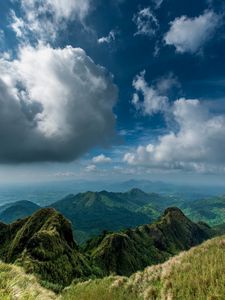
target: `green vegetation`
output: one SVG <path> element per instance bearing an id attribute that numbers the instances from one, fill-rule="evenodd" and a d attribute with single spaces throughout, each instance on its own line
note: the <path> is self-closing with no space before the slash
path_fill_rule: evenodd
<path id="1" fill-rule="evenodd" d="M 217 226 L 225 223 L 225 196 L 206 198 L 208 199 L 185 199 L 181 196 L 177 196 L 172 194 L 164 195 L 153 193 L 146 193 L 138 189 L 133 189 L 124 193 L 116 193 L 104 191 L 100 192 L 88 192 L 75 195 L 69 195 L 61 200 L 54 203 L 51 206 L 64 215 L 72 224 L 74 238 L 79 244 L 83 244 L 90 238 L 98 236 L 103 230 L 112 231 L 118 231 L 139 226 L 145 224 L 149 224 L 157 220 L 166 208 L 173 206 L 180 208 L 192 221 L 196 222 L 203 221 L 212 226 Z M 7 204 L 0 207 L 0 220 L 5 223 L 9 223 L 27 216 L 41 208 L 39 206 L 29 201 L 20 201 Z M 224 234 L 224 225 L 217 228 Z"/>
<path id="2" fill-rule="evenodd" d="M 0 222 L 0 258 L 5 262 L 0 264 L 0 299 L 7 300 L 15 299 L 28 300 L 38 299 L 79 300 L 114 300 L 180 299 L 184 300 L 223 299 L 225 278 L 223 272 L 225 261 L 225 236 L 214 239 L 186 252 L 182 252 L 212 237 L 214 230 L 204 223 L 194 223 L 184 215 L 179 208 L 168 208 L 157 222 L 118 232 L 104 232 L 96 238 L 90 239 L 82 251 L 74 241 L 71 224 L 62 215 L 52 208 L 46 208 L 38 211 L 31 216 L 8 225 Z"/>
<path id="3" fill-rule="evenodd" d="M 92 299 L 93 300 L 116 300 L 120 299 L 165 300 L 169 299 L 178 300 L 190 300 L 194 299 L 199 300 L 203 300 L 207 299 L 214 300 L 224 300 L 225 290 L 225 276 L 224 272 L 225 260 L 225 235 L 206 242 L 199 246 L 193 248 L 187 252 L 183 252 L 162 264 L 149 267 L 142 272 L 138 272 L 129 277 L 110 277 L 99 280 L 95 280 L 77 284 L 73 284 L 63 292 L 61 299 L 80 300 Z"/>
<path id="4" fill-rule="evenodd" d="M 211 237 L 213 233 L 211 229 L 207 225 L 201 224 L 196 224 L 191 221 L 177 208 L 168 208 L 158 221 L 150 225 L 146 225 L 138 227 L 135 229 L 130 229 L 123 232 L 115 233 L 105 233 L 100 236 L 89 241 L 86 246 L 85 250 L 93 264 L 103 271 L 104 275 L 115 274 L 127 276 L 138 270 L 143 270 L 146 266 L 162 262 L 181 251 L 186 250 L 194 246 Z"/>
<path id="5" fill-rule="evenodd" d="M 102 279 L 90 280 L 86 282 L 76 284 L 72 284 L 71 287 L 67 288 L 63 291 L 61 295 L 60 300 L 79 300 L 101 300 L 99 299 L 106 300 L 114 300 L 112 299 L 121 300 L 138 300 L 137 296 L 135 295 L 134 295 L 125 288 L 121 287 L 120 289 L 111 288 L 112 285 L 115 280 L 115 277 L 109 277 Z"/>
<path id="6" fill-rule="evenodd" d="M 200 220 L 206 222 L 210 225 L 213 226 L 225 223 L 225 196 L 217 196 L 219 197 L 214 197 L 192 201 L 189 203 L 181 202 L 179 206 L 184 212 L 190 218 L 195 221 L 199 221 Z"/>
<path id="7" fill-rule="evenodd" d="M 53 300 L 57 298 L 54 293 L 41 287 L 36 278 L 32 275 L 26 275 L 23 269 L 16 266 L 7 264 L 0 262 L 0 300 L 12 300 L 16 299 L 20 300 Z"/>
<path id="8" fill-rule="evenodd" d="M 134 227 L 144 224 L 148 224 L 157 218 L 159 214 L 156 209 L 152 208 L 152 211 L 149 210 L 147 214 L 141 212 L 139 208 L 150 203 L 151 197 L 147 194 L 137 189 L 134 189 L 126 193 L 114 193 L 105 191 L 99 192 L 91 192 L 81 193 L 75 196 L 74 195 L 70 195 L 50 206 L 54 208 L 63 214 L 67 218 L 70 220 L 73 226 L 75 239 L 80 243 L 86 242 L 91 237 L 96 236 L 104 230 L 117 231 L 125 228 Z"/>
<path id="9" fill-rule="evenodd" d="M 25 201 L 20 201 L 6 204 L 0 207 L 0 220 L 5 223 L 10 223 L 15 221 L 15 220 L 24 218 L 31 215 L 32 214 L 36 211 L 40 209 L 41 207 L 37 205 L 32 202 L 24 200 Z"/>
<path id="10" fill-rule="evenodd" d="M 70 284 L 72 280 L 77 277 L 86 277 L 93 273 L 84 255 L 80 252 L 76 243 L 74 242 L 70 223 L 60 214 L 53 209 L 42 209 L 35 213 L 30 217 L 16 222 L 9 225 L 1 224 L 0 222 L 0 237 L 1 241 L 0 250 L 0 258 L 6 262 L 23 266 L 27 272 L 37 274 L 42 281 L 54 284 L 56 289 Z"/>
<path id="11" fill-rule="evenodd" d="M 202 300 L 208 299 L 224 300 L 225 290 L 225 276 L 224 272 L 225 260 L 225 235 L 208 241 L 200 245 L 178 255 L 170 259 L 164 263 L 148 267 L 144 271 L 135 273 L 131 277 L 111 276 L 100 279 L 89 280 L 84 282 L 75 282 L 63 290 L 62 293 L 57 295 L 52 292 L 41 287 L 34 276 L 25 274 L 21 268 L 11 265 L 0 263 L 0 299 L 5 300 L 15 299 L 22 300 L 89 300 L 165 300 L 169 299 L 178 300 L 193 300 L 191 299 Z"/>
<path id="12" fill-rule="evenodd" d="M 8 225 L 0 223 L 0 237 L 1 241 L 0 250 L 0 258 L 7 263 L 14 263 L 24 267 L 25 271 L 37 275 L 39 279 L 45 287 L 60 291 L 63 287 L 67 286 L 76 278 L 83 280 L 94 276 L 100 277 L 112 274 L 123 275 L 127 276 L 139 270 L 143 270 L 146 266 L 163 262 L 171 256 L 200 243 L 211 236 L 212 232 L 210 228 L 204 225 L 195 224 L 185 217 L 183 213 L 177 208 L 173 208 L 167 209 L 162 217 L 155 223 L 115 233 L 103 232 L 100 236 L 89 241 L 83 250 L 74 242 L 71 225 L 62 215 L 52 208 L 46 208 L 38 211 L 31 216 Z"/>

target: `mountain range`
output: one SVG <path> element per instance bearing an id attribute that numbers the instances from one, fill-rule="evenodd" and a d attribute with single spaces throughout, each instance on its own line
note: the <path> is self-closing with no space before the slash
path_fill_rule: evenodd
<path id="1" fill-rule="evenodd" d="M 204 222 L 209 220 L 212 225 L 217 225 L 223 223 L 225 219 L 223 215 L 225 199 L 223 196 L 188 201 L 173 195 L 164 195 L 153 193 L 146 193 L 136 188 L 124 193 L 116 193 L 104 191 L 80 193 L 76 195 L 69 195 L 47 207 L 43 208 L 29 201 L 21 201 L 10 203 L 0 207 L 0 272 L 1 280 L 5 283 L 0 282 L 0 299 L 31 299 L 84 300 L 88 299 L 99 300 L 169 299 L 170 293 L 175 296 L 171 299 L 191 299 L 189 295 L 204 295 L 204 291 L 200 289 L 194 290 L 195 282 L 191 279 L 200 277 L 203 282 L 202 286 L 207 286 L 204 280 L 214 280 L 208 276 L 218 277 L 221 273 L 219 268 L 218 259 L 224 259 L 221 250 L 224 246 L 223 237 L 214 239 L 200 246 L 204 241 L 224 232 L 224 225 L 211 227 Z M 212 285 L 211 291 L 213 295 L 221 294 L 216 285 Z M 206 270 L 202 270 L 201 262 L 206 264 Z"/>
<path id="2" fill-rule="evenodd" d="M 212 226 L 219 226 L 223 233 L 224 229 L 225 218 L 224 214 L 225 204 L 225 197 L 221 196 L 188 200 L 176 195 L 171 194 L 165 195 L 154 193 L 146 193 L 139 189 L 134 188 L 127 192 L 117 193 L 104 191 L 98 192 L 90 192 L 80 193 L 76 195 L 71 194 L 60 200 L 53 203 L 49 206 L 62 213 L 72 224 L 73 234 L 76 241 L 80 244 L 87 242 L 87 240 L 102 233 L 103 230 L 110 231 L 116 231 L 124 229 L 133 228 L 145 224 L 149 224 L 157 220 L 166 208 L 174 206 L 179 208 L 194 222 L 203 221 Z M 42 207 L 32 202 L 23 200 L 21 201 L 10 203 L 0 206 L 0 220 L 5 223 L 10 223 L 16 220 L 30 215 Z"/>
<path id="3" fill-rule="evenodd" d="M 171 256 L 198 244 L 212 236 L 214 232 L 207 225 L 192 223 L 178 208 L 171 208 L 166 210 L 162 216 L 157 222 L 150 225 L 142 226 L 122 232 L 104 233 L 88 242 L 85 249 L 80 248 L 73 238 L 71 223 L 61 214 L 52 208 L 42 208 L 29 217 L 17 221 L 8 225 L 0 222 L 0 259 L 6 263 L 13 263 L 24 268 L 26 272 L 36 274 L 42 283 L 47 283 L 51 288 L 59 289 L 70 284 L 74 278 L 84 279 L 92 276 L 99 277 L 106 276 L 110 274 L 129 275 L 135 271 L 142 270 L 147 266 L 163 262 Z"/>
<path id="4" fill-rule="evenodd" d="M 223 300 L 225 293 L 225 280 L 224 275 L 225 253 L 225 236 L 215 238 L 211 239 L 187 251 L 183 251 L 178 255 L 171 258 L 162 264 L 150 266 L 141 271 L 136 272 L 129 277 L 123 276 L 112 276 L 96 279 L 92 278 L 81 282 L 74 281 L 71 285 L 67 287 L 60 293 L 56 293 L 48 288 L 41 286 L 37 277 L 25 273 L 23 268 L 10 264 L 0 262 L 0 299 L 6 300 L 11 299 L 23 300 L 27 299 L 32 300 L 111 300 L 160 300 L 171 299 L 176 300 L 185 299 L 189 300 L 196 299 L 212 299 Z"/>

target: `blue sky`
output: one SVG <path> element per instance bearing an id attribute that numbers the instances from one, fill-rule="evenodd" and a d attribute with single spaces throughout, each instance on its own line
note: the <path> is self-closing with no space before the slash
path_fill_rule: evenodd
<path id="1" fill-rule="evenodd" d="M 207 180 L 223 181 L 225 166 L 225 61 L 224 50 L 225 44 L 224 1 L 208 0 L 193 1 L 163 0 L 134 1 L 122 0 L 68 0 L 52 1 L 9 0 L 0 2 L 0 117 L 1 121 L 0 132 L 1 147 L 0 154 L 0 181 L 35 181 L 77 179 L 123 179 L 135 177 L 178 181 Z"/>

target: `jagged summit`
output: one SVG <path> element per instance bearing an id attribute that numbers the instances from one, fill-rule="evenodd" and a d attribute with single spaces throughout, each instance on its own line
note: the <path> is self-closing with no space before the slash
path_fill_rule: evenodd
<path id="1" fill-rule="evenodd" d="M 145 192 L 138 188 L 133 188 L 128 191 L 128 192 L 132 194 L 147 194 Z"/>
<path id="2" fill-rule="evenodd" d="M 169 214 L 172 215 L 180 215 L 184 217 L 185 217 L 185 216 L 181 210 L 182 209 L 180 209 L 176 207 L 170 207 L 166 209 L 165 210 L 163 215 L 165 216 Z"/>
<path id="3" fill-rule="evenodd" d="M 23 266 L 27 272 L 30 272 L 38 275 L 40 279 L 54 284 L 56 283 L 62 286 L 69 285 L 74 278 L 81 278 L 92 275 L 103 276 L 113 273 L 120 275 L 128 275 L 139 270 L 143 270 L 146 266 L 163 262 L 171 256 L 198 244 L 207 239 L 211 236 L 211 229 L 201 224 L 196 224 L 191 221 L 176 207 L 172 207 L 165 210 L 164 214 L 155 223 L 139 226 L 133 229 L 129 229 L 118 232 L 109 232 L 105 231 L 98 237 L 88 241 L 86 248 L 82 251 L 74 240 L 72 232 L 71 223 L 60 213 L 53 208 L 45 208 L 39 210 L 29 217 L 17 221 L 9 225 L 0 222 L 0 237 L 1 241 L 0 250 L 0 259 L 8 263 L 13 263 Z M 81 200 L 85 209 L 92 199 L 90 199 L 86 202 L 81 196 Z M 101 209 L 101 205 L 96 205 L 90 204 L 97 210 Z M 85 226 L 92 226 L 86 222 Z M 99 193 L 96 194 L 100 197 Z"/>
<path id="4" fill-rule="evenodd" d="M 175 207 L 167 209 L 158 221 L 150 225 L 145 225 L 132 229 L 127 230 L 121 233 L 106 233 L 97 243 L 92 241 L 88 244 L 87 249 L 91 256 L 94 262 L 104 270 L 106 274 L 114 273 L 122 275 L 130 275 L 135 271 L 144 269 L 146 266 L 165 261 L 166 259 L 182 250 L 186 250 L 200 243 L 211 236 L 210 230 L 192 222 L 183 214 L 181 210 Z"/>
<path id="5" fill-rule="evenodd" d="M 74 242 L 71 225 L 69 221 L 65 219 L 62 215 L 52 208 L 45 208 L 39 210 L 31 216 L 13 223 L 9 225 L 1 226 L 0 231 L 1 242 L 0 249 L 0 258 L 4 261 L 10 263 L 15 263 L 24 266 L 26 271 L 38 274 L 42 280 L 64 285 L 69 284 L 72 280 L 74 278 L 89 274 L 90 270 L 86 261 L 82 254 L 79 252 L 77 244 Z"/>

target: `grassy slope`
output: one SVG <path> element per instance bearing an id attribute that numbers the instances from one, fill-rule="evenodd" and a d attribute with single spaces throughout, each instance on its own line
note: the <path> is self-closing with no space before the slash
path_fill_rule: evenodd
<path id="1" fill-rule="evenodd" d="M 149 267 L 142 272 L 138 272 L 129 277 L 108 277 L 101 280 L 94 280 L 78 284 L 74 284 L 63 292 L 61 299 L 66 300 L 84 300 L 88 299 L 97 300 L 123 300 L 128 299 L 161 300 L 193 300 L 225 300 L 225 275 L 224 271 L 225 265 L 225 235 L 208 241 L 199 246 L 195 247 L 172 258 L 163 264 Z"/>
<path id="2" fill-rule="evenodd" d="M 74 283 L 57 296 L 53 293 L 41 287 L 34 276 L 26 275 L 23 270 L 15 266 L 0 263 L 0 300 L 7 300 L 15 299 L 20 300 L 82 300 L 171 300 L 169 299 L 178 300 L 224 300 L 225 290 L 225 275 L 224 271 L 225 263 L 225 235 L 208 241 L 199 246 L 193 248 L 187 252 L 183 252 L 164 263 L 159 265 L 148 267 L 142 272 L 138 272 L 129 277 L 112 276 L 101 279 L 91 280 L 81 283 Z"/>
<path id="3" fill-rule="evenodd" d="M 20 300 L 53 300 L 57 298 L 54 293 L 41 287 L 37 280 L 34 276 L 25 274 L 23 270 L 16 266 L 7 264 L 0 262 L 0 300 L 12 300 L 16 299 Z"/>

